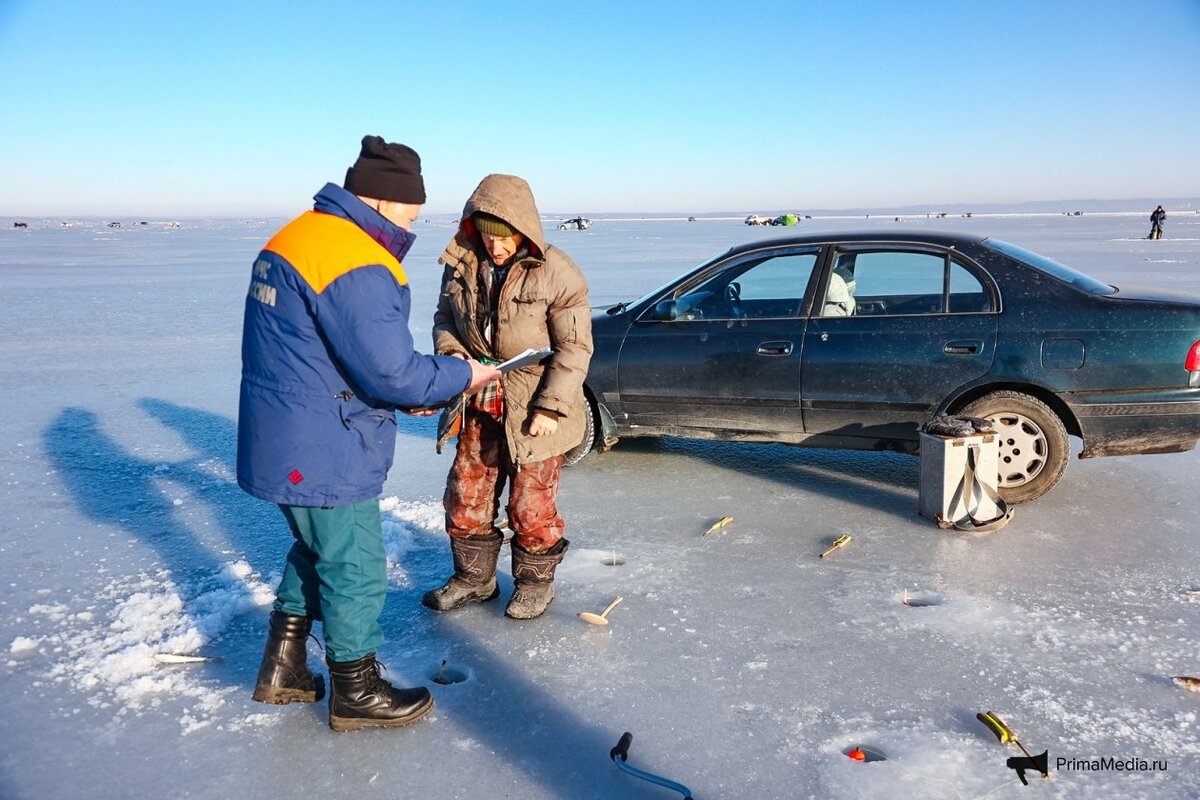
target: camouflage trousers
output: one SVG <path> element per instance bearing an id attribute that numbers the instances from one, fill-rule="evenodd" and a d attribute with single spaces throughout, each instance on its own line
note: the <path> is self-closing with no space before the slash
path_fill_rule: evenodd
<path id="1" fill-rule="evenodd" d="M 541 553 L 554 546 L 563 536 L 565 522 L 557 511 L 556 497 L 563 459 L 561 455 L 529 464 L 515 465 L 509 453 L 503 421 L 468 408 L 458 442 L 455 459 L 449 473 L 443 501 L 446 514 L 446 530 L 452 538 L 492 533 L 504 487 L 509 484 L 508 518 L 516 543 L 529 552 Z"/>

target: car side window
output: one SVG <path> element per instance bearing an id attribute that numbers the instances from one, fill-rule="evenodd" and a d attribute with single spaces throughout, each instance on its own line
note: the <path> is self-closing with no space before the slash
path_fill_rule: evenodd
<path id="1" fill-rule="evenodd" d="M 854 288 L 849 304 L 849 313 L 858 316 L 932 314 L 944 313 L 943 308 L 952 313 L 967 313 L 993 310 L 991 296 L 979 278 L 961 264 L 951 261 L 947 272 L 947 259 L 943 254 L 896 250 L 841 254 L 829 281 L 822 316 L 846 316 L 846 303 L 837 304 L 835 295 L 845 296 L 844 283 L 847 279 Z"/>
<path id="2" fill-rule="evenodd" d="M 688 288 L 678 299 L 678 319 L 744 319 L 794 317 L 798 315 L 817 257 L 815 252 L 793 253 L 764 256 L 737 263 L 709 277 L 696 286 Z"/>
<path id="3" fill-rule="evenodd" d="M 944 281 L 945 261 L 943 256 L 930 253 L 900 251 L 858 252 L 854 262 L 855 316 L 874 315 L 931 314 L 941 312 Z"/>
<path id="4" fill-rule="evenodd" d="M 992 301 L 990 295 L 978 277 L 959 264 L 952 262 L 951 266 L 948 298 L 949 304 L 948 308 L 951 313 L 986 312 L 992 310 Z"/>

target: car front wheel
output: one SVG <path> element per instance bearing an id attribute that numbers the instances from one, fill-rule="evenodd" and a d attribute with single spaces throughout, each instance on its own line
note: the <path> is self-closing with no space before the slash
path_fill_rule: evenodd
<path id="1" fill-rule="evenodd" d="M 1066 468 L 1069 454 L 1069 442 L 1065 427 L 1061 420 L 1045 403 L 1027 394 L 1001 389 L 972 402 L 961 410 L 961 414 L 986 418 L 994 423 L 999 441 L 999 491 L 1002 497 L 1011 504 L 1028 502 L 1048 492 L 1061 478 Z"/>

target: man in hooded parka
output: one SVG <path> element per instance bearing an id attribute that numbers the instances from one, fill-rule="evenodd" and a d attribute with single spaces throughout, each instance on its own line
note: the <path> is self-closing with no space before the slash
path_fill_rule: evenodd
<path id="1" fill-rule="evenodd" d="M 591 324 L 587 284 L 579 268 L 563 251 L 547 244 L 532 192 L 524 179 L 495 173 L 484 178 L 466 203 L 459 229 L 439 259 L 445 267 L 433 333 L 437 354 L 504 361 L 530 348 L 552 347 L 553 353 L 541 362 L 514 370 L 469 399 L 443 501 L 455 572 L 442 587 L 425 593 L 423 604 L 438 611 L 497 598 L 496 567 L 503 537 L 495 525 L 501 493 L 509 483 L 508 520 L 514 532 L 511 551 L 515 591 L 504 612 L 509 618 L 528 619 L 540 616 L 554 597 L 553 576 L 569 545 L 555 500 L 564 453 L 582 442 L 589 408 L 582 389 L 592 351 Z"/>

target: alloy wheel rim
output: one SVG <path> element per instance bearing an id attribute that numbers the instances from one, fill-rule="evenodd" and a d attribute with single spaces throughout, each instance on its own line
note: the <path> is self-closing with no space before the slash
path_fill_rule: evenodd
<path id="1" fill-rule="evenodd" d="M 995 424 L 999 445 L 999 484 L 1002 489 L 1024 485 L 1035 479 L 1043 470 L 1047 462 L 1048 442 L 1045 433 L 1032 419 L 1018 413 L 1006 412 L 994 414 L 987 417 Z"/>

